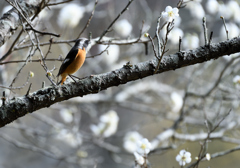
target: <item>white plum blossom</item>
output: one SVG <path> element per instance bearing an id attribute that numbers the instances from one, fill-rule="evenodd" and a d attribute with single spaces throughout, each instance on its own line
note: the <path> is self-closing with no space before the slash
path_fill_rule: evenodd
<path id="1" fill-rule="evenodd" d="M 176 161 L 179 162 L 180 167 L 181 166 L 185 166 L 186 164 L 191 162 L 191 153 L 186 151 L 187 150 L 181 150 L 177 156 L 176 157 Z"/>
<path id="2" fill-rule="evenodd" d="M 142 135 L 135 131 L 131 131 L 133 132 L 128 132 L 124 137 L 124 141 L 123 145 L 124 149 L 130 153 L 133 153 L 137 151 L 138 145 L 137 147 L 137 142 L 143 139 Z"/>
<path id="3" fill-rule="evenodd" d="M 236 84 L 240 84 L 240 76 L 238 75 L 236 75 L 233 79 L 233 83 Z"/>
<path id="4" fill-rule="evenodd" d="M 227 5 L 223 3 L 219 3 L 218 15 L 224 17 L 226 19 L 230 19 L 231 15 L 232 17 L 232 12 L 230 11 L 228 11 L 228 9 Z"/>
<path id="5" fill-rule="evenodd" d="M 150 142 L 149 143 L 148 139 L 145 138 L 137 142 L 137 152 L 143 156 L 145 156 L 149 153 L 152 148 L 152 146 Z"/>
<path id="6" fill-rule="evenodd" d="M 174 27 L 170 32 L 168 35 L 168 39 L 170 40 L 172 44 L 178 44 L 179 42 L 179 37 L 183 38 L 184 33 L 183 32 L 180 28 L 176 27 Z M 163 26 L 165 27 L 160 31 L 161 36 L 164 38 L 165 38 L 167 30 L 167 25 Z"/>
<path id="7" fill-rule="evenodd" d="M 240 21 L 239 17 L 240 11 L 239 12 L 240 8 L 238 2 L 231 0 L 226 2 L 228 3 L 227 4 L 221 3 L 219 5 L 219 15 L 224 17 L 226 19 L 233 19 L 238 22 Z"/>
<path id="8" fill-rule="evenodd" d="M 119 118 L 116 112 L 112 110 L 100 116 L 100 121 L 98 125 L 91 125 L 90 128 L 94 135 L 96 136 L 109 137 L 114 134 L 117 130 L 118 122 L 119 122 Z"/>
<path id="9" fill-rule="evenodd" d="M 205 7 L 206 7 L 207 11 L 211 14 L 216 14 L 218 12 L 219 8 L 219 4 L 217 0 L 208 0 Z"/>
<path id="10" fill-rule="evenodd" d="M 173 8 L 170 6 L 168 6 L 164 9 L 166 10 L 162 12 L 162 17 L 168 22 L 172 22 L 173 20 L 174 19 L 179 16 L 178 12 L 179 12 L 178 8 Z"/>
<path id="11" fill-rule="evenodd" d="M 181 17 L 176 17 L 174 20 L 174 26 L 175 28 L 180 26 L 182 21 Z"/>
<path id="12" fill-rule="evenodd" d="M 194 49 L 198 47 L 199 47 L 199 38 L 197 34 L 187 34 L 185 35 L 187 36 L 183 37 L 182 42 L 183 48 L 188 49 Z"/>
<path id="13" fill-rule="evenodd" d="M 121 20 L 116 22 L 114 26 L 114 30 L 120 35 L 124 37 L 125 37 L 129 36 L 132 30 L 132 25 L 127 21 L 129 20 L 123 19 Z"/>
<path id="14" fill-rule="evenodd" d="M 119 46 L 115 45 L 112 45 L 108 47 L 107 52 L 104 52 L 102 55 L 103 60 L 107 65 L 111 65 L 117 61 L 119 57 L 119 53 L 120 51 Z M 99 52 L 101 52 L 105 50 L 107 46 L 105 45 L 99 45 Z"/>
<path id="15" fill-rule="evenodd" d="M 205 12 L 202 6 L 199 2 L 195 2 L 195 1 L 193 2 L 188 4 L 187 7 L 190 11 L 192 17 L 193 16 L 194 18 L 201 19 L 205 16 Z"/>
<path id="16" fill-rule="evenodd" d="M 67 109 L 64 109 L 60 110 L 60 115 L 64 122 L 67 123 L 71 123 L 73 120 L 73 114 L 71 110 Z"/>
<path id="17" fill-rule="evenodd" d="M 211 155 L 208 153 L 207 152 L 205 156 L 208 161 L 212 160 L 211 159 Z"/>
<path id="18" fill-rule="evenodd" d="M 170 32 L 168 37 L 169 39 L 172 43 L 173 44 L 178 44 L 179 42 L 179 37 L 181 37 L 182 38 L 184 34 L 182 30 L 180 28 L 174 27 L 176 28 L 172 28 L 174 29 Z"/>
<path id="19" fill-rule="evenodd" d="M 76 133 L 72 133 L 71 131 L 64 129 L 63 129 L 57 134 L 56 139 L 57 139 L 64 142 L 74 148 L 82 144 L 82 139 L 80 135 L 81 134 Z"/>
<path id="20" fill-rule="evenodd" d="M 227 5 L 228 11 L 231 11 L 231 18 L 233 18 L 238 24 L 240 21 L 240 17 L 239 19 L 240 12 L 240 8 L 238 2 L 231 0 L 232 1 L 228 1 Z"/>
<path id="21" fill-rule="evenodd" d="M 82 7 L 76 4 L 67 4 L 61 9 L 58 18 L 59 18 L 58 21 L 59 26 L 63 28 L 68 27 L 72 28 L 76 27 L 79 23 L 83 16 L 85 11 L 84 7 Z"/>
<path id="22" fill-rule="evenodd" d="M 101 136 L 104 132 L 106 128 L 107 127 L 105 123 L 100 123 L 97 125 L 90 125 L 90 128 L 94 135 L 97 136 Z"/>
<path id="23" fill-rule="evenodd" d="M 171 94 L 172 106 L 172 112 L 176 112 L 175 113 L 179 112 L 183 105 L 183 99 L 181 95 L 176 92 L 172 92 Z"/>
<path id="24" fill-rule="evenodd" d="M 146 160 L 142 157 L 144 156 L 142 156 L 136 152 L 134 152 L 135 160 L 139 165 L 143 165 L 145 161 Z"/>

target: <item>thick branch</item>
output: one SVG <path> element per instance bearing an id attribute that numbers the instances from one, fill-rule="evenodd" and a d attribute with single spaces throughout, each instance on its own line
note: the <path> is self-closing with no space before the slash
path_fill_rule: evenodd
<path id="1" fill-rule="evenodd" d="M 122 68 L 106 73 L 88 77 L 81 80 L 76 83 L 69 83 L 62 86 L 50 87 L 39 90 L 33 93 L 26 96 L 15 98 L 9 101 L 10 102 L 5 102 L 4 106 L 0 107 L 0 125 L 1 127 L 28 113 L 30 113 L 42 108 L 48 107 L 55 103 L 70 99 L 71 98 L 80 96 L 81 97 L 85 95 L 90 94 L 97 93 L 110 87 L 117 86 L 132 81 L 147 77 L 153 75 L 158 62 L 155 58 L 151 60 L 133 65 L 126 64 Z M 157 72 L 157 73 L 161 73 L 166 71 L 173 70 L 183 67 L 200 63 L 213 59 L 216 59 L 224 55 L 234 54 L 232 53 L 240 52 L 240 38 L 234 38 L 234 39 L 227 41 L 200 47 L 194 50 L 187 51 L 183 52 L 179 52 L 168 56 L 164 56 Z"/>
<path id="2" fill-rule="evenodd" d="M 9 38 L 14 34 L 18 27 L 22 25 L 22 21 L 23 21 L 20 17 L 17 10 L 13 8 L 12 9 L 3 15 L 0 20 L 0 48 L 7 40 Z M 38 10 L 40 7 L 41 1 L 43 0 L 19 0 L 19 5 L 21 6 L 21 10 L 22 8 L 24 14 L 29 17 L 33 16 Z"/>

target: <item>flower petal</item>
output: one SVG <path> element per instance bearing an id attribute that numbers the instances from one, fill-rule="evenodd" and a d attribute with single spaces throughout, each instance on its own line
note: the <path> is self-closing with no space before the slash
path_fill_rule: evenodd
<path id="1" fill-rule="evenodd" d="M 167 6 L 165 9 L 166 12 L 172 11 L 172 7 L 171 6 Z"/>

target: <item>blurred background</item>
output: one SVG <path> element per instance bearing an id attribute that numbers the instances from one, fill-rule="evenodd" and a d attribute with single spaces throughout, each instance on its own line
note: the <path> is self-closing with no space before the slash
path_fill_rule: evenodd
<path id="1" fill-rule="evenodd" d="M 194 157 L 198 156 L 204 143 L 205 153 L 216 154 L 235 148 L 240 144 L 239 119 L 239 91 L 240 87 L 239 64 L 239 54 L 234 54 L 200 64 L 163 73 L 108 89 L 99 93 L 71 99 L 67 101 L 61 102 L 27 115 L 2 128 L 0 132 L 0 167 L 9 168 L 52 168 L 56 167 L 63 168 L 87 167 L 111 168 L 133 167 L 135 163 L 133 154 L 137 141 L 143 137 L 156 144 L 156 149 L 148 155 L 149 166 L 155 168 L 180 167 L 175 158 L 182 148 L 192 153 L 192 162 L 196 161 Z M 193 0 L 188 2 L 184 8 L 179 9 L 179 16 L 174 21 L 174 27 L 168 37 L 167 49 L 170 49 L 165 55 L 176 53 L 179 49 L 179 37 L 182 37 L 181 50 L 190 50 L 205 45 L 202 18 L 206 17 L 207 22 L 208 38 L 213 31 L 212 43 L 216 43 L 239 36 L 240 12 L 239 1 Z M 34 27 L 38 30 L 61 34 L 61 38 L 38 35 L 39 42 L 47 45 L 41 45 L 42 55 L 47 56 L 46 66 L 51 73 L 51 77 L 55 80 L 61 63 L 58 59 L 64 58 L 74 44 L 65 42 L 49 45 L 49 41 L 72 40 L 76 39 L 86 24 L 94 8 L 95 0 L 74 0 L 67 3 L 46 7 L 33 22 Z M 51 86 L 50 82 L 46 76 L 46 72 L 38 60 L 41 59 L 41 54 L 31 46 L 31 40 L 35 40 L 34 34 L 30 31 L 29 33 L 24 32 L 14 46 L 13 50 L 0 66 L 0 76 L 1 90 L 6 92 L 7 100 L 25 95 L 32 82 L 31 92 L 41 89 L 44 81 L 46 87 Z M 156 29 L 157 19 L 167 6 L 177 7 L 179 0 L 135 0 L 111 28 L 107 36 L 120 40 L 128 40 L 139 38 L 147 40 L 143 33 L 149 33 L 153 38 Z M 148 45 L 148 55 L 143 42 L 123 45 L 102 45 L 98 44 L 92 47 L 82 68 L 74 76 L 82 77 L 109 72 L 122 67 L 128 62 L 134 64 L 155 58 L 151 44 Z M 126 6 L 129 0 L 99 0 L 89 26 L 80 36 L 89 38 L 90 33 L 94 39 L 99 37 L 103 32 Z M 235 168 L 239 167 L 239 150 L 210 160 L 201 162 L 199 167 L 228 167 Z M 1 58 L 10 49 L 21 29 L 18 29 L 14 35 L 0 49 Z M 0 6 L 2 16 L 11 8 L 7 2 L 1 1 Z M 206 141 L 201 135 L 216 127 L 214 136 Z M 162 133 L 174 126 L 174 135 L 164 137 Z M 160 36 L 164 39 L 166 34 L 165 26 L 160 32 Z M 224 17 L 228 32 L 228 36 L 220 15 Z M 162 19 L 159 25 L 163 25 L 165 21 Z M 12 87 L 12 89 L 7 89 L 3 87 Z M 33 61 L 27 63 L 29 59 Z M 178 121 L 179 116 L 182 120 Z"/>

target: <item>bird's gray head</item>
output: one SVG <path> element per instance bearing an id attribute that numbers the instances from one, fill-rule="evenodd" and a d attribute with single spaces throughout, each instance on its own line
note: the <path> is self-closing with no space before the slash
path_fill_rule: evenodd
<path id="1" fill-rule="evenodd" d="M 92 41 L 86 38 L 80 38 L 76 41 L 75 46 L 76 47 L 81 49 L 85 48 L 86 52 L 87 53 L 92 46 L 94 44 L 91 42 Z"/>

